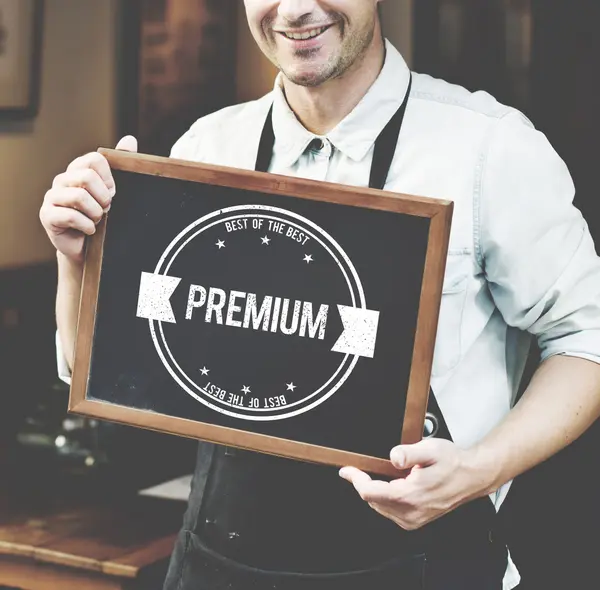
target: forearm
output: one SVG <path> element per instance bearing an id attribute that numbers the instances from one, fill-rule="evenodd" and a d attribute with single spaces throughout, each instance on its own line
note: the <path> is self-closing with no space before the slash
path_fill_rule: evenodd
<path id="1" fill-rule="evenodd" d="M 469 452 L 475 466 L 474 470 L 486 475 L 480 480 L 487 483 L 481 494 L 491 493 L 507 482 L 557 453 L 579 437 L 600 415 L 600 365 L 583 359 L 565 356 L 554 356 L 540 365 L 522 398 L 502 423 Z"/>
<path id="2" fill-rule="evenodd" d="M 83 267 L 82 263 L 74 262 L 57 252 L 58 268 L 58 283 L 56 303 L 56 320 L 64 355 L 70 368 L 73 368 L 75 342 L 76 336 L 81 288 L 82 283 Z"/>
<path id="3" fill-rule="evenodd" d="M 488 495 L 520 474 L 545 460 L 569 444 L 584 432 L 600 414 L 600 365 L 582 359 L 563 356 L 555 356 L 544 362 L 538 369 L 522 399 L 497 428 L 478 444 L 468 449 L 463 449 L 444 439 L 428 439 L 412 445 L 400 445 L 391 451 L 392 464 L 399 470 L 399 477 L 389 482 L 374 480 L 367 474 L 353 467 L 342 468 L 340 475 L 355 486 L 362 499 L 378 512 L 406 530 L 414 530 L 424 526 L 471 500 Z"/>

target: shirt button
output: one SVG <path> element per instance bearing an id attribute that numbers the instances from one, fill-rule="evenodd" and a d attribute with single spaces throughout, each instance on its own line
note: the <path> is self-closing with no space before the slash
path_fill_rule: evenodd
<path id="1" fill-rule="evenodd" d="M 439 430 L 439 422 L 437 417 L 433 414 L 428 412 L 424 423 L 424 427 L 423 434 L 424 438 L 428 438 L 435 437 Z"/>

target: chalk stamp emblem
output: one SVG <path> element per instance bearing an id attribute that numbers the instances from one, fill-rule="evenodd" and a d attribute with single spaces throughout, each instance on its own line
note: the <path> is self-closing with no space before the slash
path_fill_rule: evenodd
<path id="1" fill-rule="evenodd" d="M 355 267 L 340 245 L 324 230 L 306 218 L 281 208 L 259 205 L 245 205 L 221 209 L 199 219 L 185 229 L 169 244 L 153 272 L 142 272 L 137 307 L 137 317 L 148 321 L 151 336 L 160 359 L 169 373 L 184 391 L 206 406 L 223 414 L 244 420 L 271 421 L 294 417 L 317 407 L 337 392 L 355 369 L 360 359 L 374 358 L 380 312 L 368 309 L 364 290 Z"/>

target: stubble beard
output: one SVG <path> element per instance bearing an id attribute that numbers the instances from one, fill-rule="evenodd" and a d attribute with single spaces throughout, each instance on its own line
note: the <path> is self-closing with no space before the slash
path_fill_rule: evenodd
<path id="1" fill-rule="evenodd" d="M 374 38 L 374 28 L 357 37 L 350 37 L 347 42 L 343 42 L 339 52 L 334 54 L 325 62 L 311 71 L 296 74 L 292 69 L 286 68 L 275 60 L 275 64 L 285 77 L 295 85 L 311 88 L 317 87 L 330 80 L 336 79 L 341 77 L 354 67 L 358 66 L 365 56 Z M 318 50 L 302 50 L 295 53 L 295 58 L 305 61 L 311 60 Z"/>

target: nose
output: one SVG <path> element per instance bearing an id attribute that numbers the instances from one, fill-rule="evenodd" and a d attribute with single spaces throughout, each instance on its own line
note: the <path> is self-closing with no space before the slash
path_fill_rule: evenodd
<path id="1" fill-rule="evenodd" d="M 314 12 L 317 7 L 317 0 L 282 0 L 279 2 L 278 13 L 282 20 L 290 22 L 298 21 Z"/>

